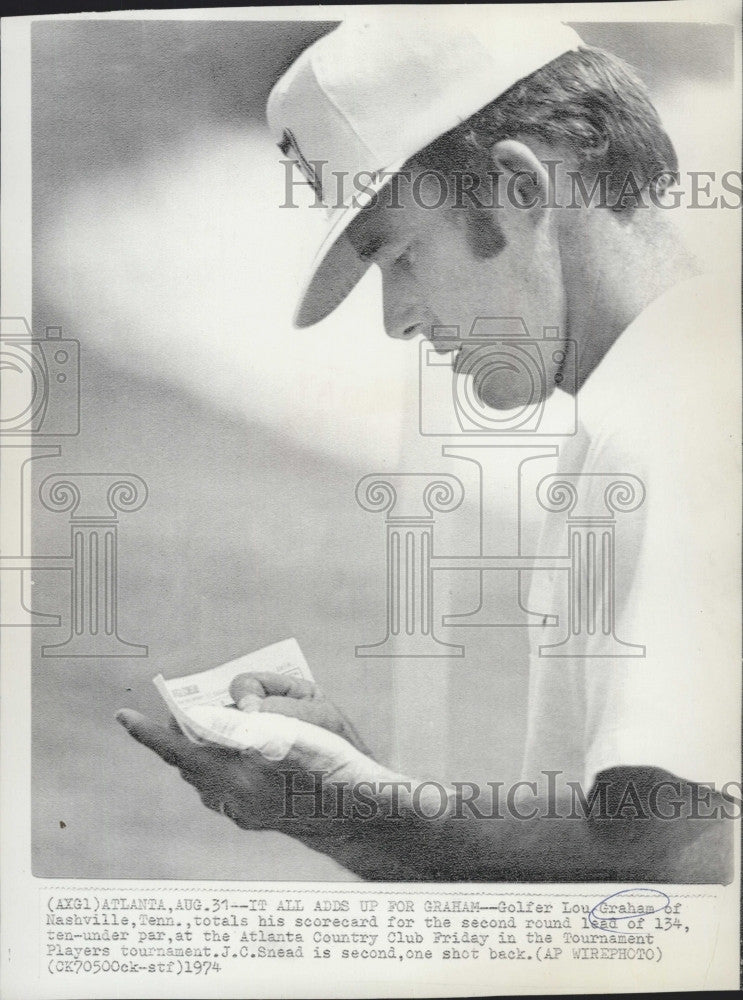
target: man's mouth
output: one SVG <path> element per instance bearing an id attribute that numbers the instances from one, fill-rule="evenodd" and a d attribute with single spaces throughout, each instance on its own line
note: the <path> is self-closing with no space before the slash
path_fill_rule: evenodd
<path id="1" fill-rule="evenodd" d="M 459 347 L 455 345 L 448 345 L 444 343 L 439 343 L 433 342 L 434 349 L 437 354 L 442 355 L 455 351 L 459 350 Z"/>
<path id="2" fill-rule="evenodd" d="M 452 354 L 452 367 L 455 368 L 457 361 L 461 356 L 462 350 L 462 346 L 461 342 L 454 340 L 438 339 L 440 340 L 428 338 L 437 355 L 442 356 L 448 354 Z"/>
<path id="3" fill-rule="evenodd" d="M 456 350 L 456 353 L 452 359 L 452 369 L 455 374 L 459 374 L 463 365 L 467 358 L 468 354 L 464 349 L 464 345 L 460 345 L 456 348 L 452 348 L 452 350 Z"/>

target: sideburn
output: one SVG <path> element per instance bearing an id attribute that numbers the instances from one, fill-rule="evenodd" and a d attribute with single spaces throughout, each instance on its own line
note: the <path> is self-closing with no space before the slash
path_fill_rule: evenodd
<path id="1" fill-rule="evenodd" d="M 467 238 L 474 255 L 482 260 L 493 257 L 500 253 L 507 245 L 505 235 L 489 211 L 472 206 L 467 206 L 466 213 Z"/>

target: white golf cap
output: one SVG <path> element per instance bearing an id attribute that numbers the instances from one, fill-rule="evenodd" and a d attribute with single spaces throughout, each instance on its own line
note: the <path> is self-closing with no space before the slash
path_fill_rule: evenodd
<path id="1" fill-rule="evenodd" d="M 570 27 L 539 14 L 517 17 L 496 11 L 481 15 L 476 25 L 465 25 L 422 7 L 420 16 L 391 17 L 345 22 L 305 50 L 273 88 L 266 107 L 269 127 L 283 153 L 295 161 L 327 208 L 327 229 L 293 318 L 297 327 L 311 326 L 330 314 L 359 281 L 370 265 L 359 258 L 345 232 L 349 225 L 404 163 L 435 139 L 456 126 L 524 78 L 582 42 Z M 336 173 L 340 172 L 345 182 L 339 185 Z"/>

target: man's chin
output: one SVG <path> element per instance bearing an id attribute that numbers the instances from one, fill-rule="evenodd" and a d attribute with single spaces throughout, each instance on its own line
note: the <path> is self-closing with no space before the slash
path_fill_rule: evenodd
<path id="1" fill-rule="evenodd" d="M 491 409 L 500 410 L 507 410 L 522 409 L 528 406 L 539 402 L 539 396 L 532 393 L 527 394 L 521 385 L 508 384 L 509 381 L 498 377 L 486 376 L 480 379 L 473 379 L 473 387 L 476 398 L 483 405 Z"/>

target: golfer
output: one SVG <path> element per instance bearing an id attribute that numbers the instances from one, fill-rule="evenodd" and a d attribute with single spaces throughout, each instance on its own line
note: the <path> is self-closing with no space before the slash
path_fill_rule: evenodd
<path id="1" fill-rule="evenodd" d="M 267 119 L 284 157 L 294 162 L 328 210 L 328 231 L 298 304 L 295 323 L 302 328 L 321 321 L 348 295 L 370 266 L 382 272 L 384 329 L 392 338 L 427 338 L 451 356 L 454 376 L 471 370 L 476 345 L 453 335 L 483 317 L 518 317 L 529 331 L 554 331 L 541 356 L 543 396 L 565 391 L 576 397 L 577 433 L 561 448 L 558 473 L 573 488 L 571 517 L 609 502 L 632 509 L 611 552 L 617 588 L 605 621 L 581 630 L 562 657 L 543 657 L 538 650 L 555 637 L 533 628 L 521 795 L 497 810 L 465 784 L 446 786 L 395 773 L 374 759 L 350 723 L 314 685 L 267 674 L 242 675 L 233 684 L 234 701 L 247 703 L 244 752 L 194 745 L 183 735 L 127 710 L 118 717 L 129 732 L 195 786 L 204 802 L 247 830 L 283 830 L 366 879 L 727 882 L 732 876 L 731 796 L 739 764 L 724 751 L 735 744 L 739 690 L 728 614 L 718 583 L 731 575 L 731 556 L 716 539 L 716 525 L 738 522 L 737 492 L 720 470 L 737 468 L 736 445 L 722 417 L 735 403 L 736 311 L 724 282 L 704 272 L 675 231 L 671 182 L 678 169 L 674 148 L 642 83 L 619 58 L 584 45 L 573 29 L 489 11 L 475 31 L 430 15 L 344 23 L 306 50 L 273 89 Z M 533 390 L 507 363 L 475 375 L 474 391 L 483 405 L 500 411 L 524 406 Z M 535 572 L 528 607 L 552 614 L 566 583 L 564 572 Z M 565 548 L 548 517 L 539 554 L 554 556 Z M 543 798 L 544 774 L 559 775 L 560 791 Z M 607 483 L 622 478 L 622 495 L 607 497 Z M 571 808 L 559 808 L 562 791 L 570 791 Z M 427 692 L 409 714 L 425 713 Z"/>

